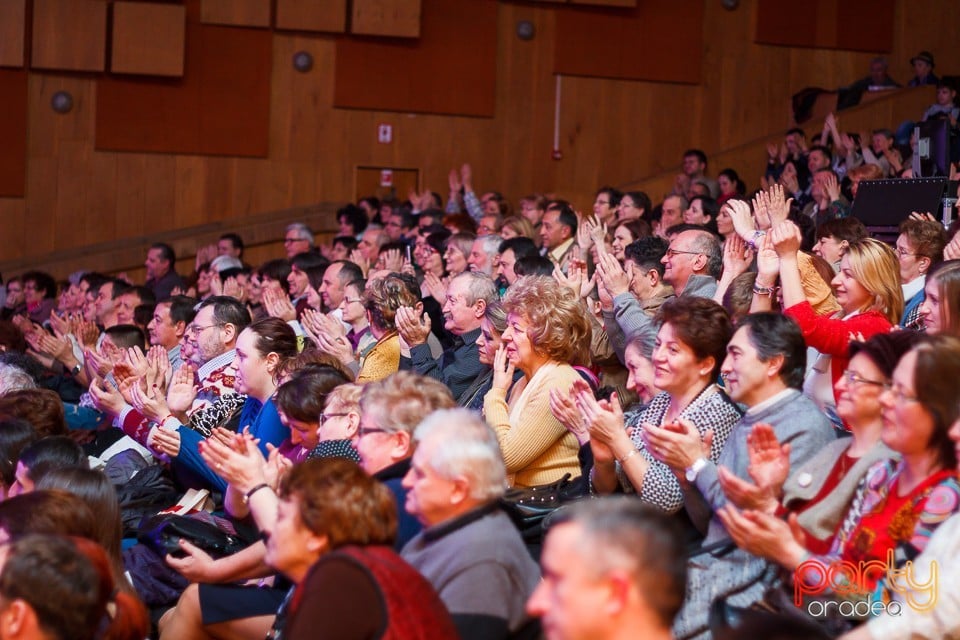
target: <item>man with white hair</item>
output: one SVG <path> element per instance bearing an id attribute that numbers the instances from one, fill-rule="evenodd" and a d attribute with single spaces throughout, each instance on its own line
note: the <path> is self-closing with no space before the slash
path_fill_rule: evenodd
<path id="1" fill-rule="evenodd" d="M 471 271 L 483 273 L 492 277 L 497 264 L 497 258 L 499 247 L 502 242 L 502 238 L 498 235 L 490 234 L 476 238 L 472 245 L 470 253 L 467 259 L 468 266 Z"/>
<path id="2" fill-rule="evenodd" d="M 490 427 L 474 413 L 463 408 L 433 412 L 414 431 L 415 452 L 403 483 L 406 493 L 405 510 L 418 519 L 425 528 L 402 549 L 401 555 L 431 582 L 452 616 L 462 640 L 511 638 L 527 625 L 536 625 L 524 611 L 524 604 L 536 587 L 540 574 L 510 517 L 497 506 L 506 486 L 506 473 L 497 439 Z"/>

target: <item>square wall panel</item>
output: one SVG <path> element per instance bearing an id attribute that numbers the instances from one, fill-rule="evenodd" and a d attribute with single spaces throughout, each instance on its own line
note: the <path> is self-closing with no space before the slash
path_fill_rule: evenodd
<path id="1" fill-rule="evenodd" d="M 77 71 L 105 71 L 107 8 L 106 0 L 34 0 L 31 68 Z"/>
<path id="2" fill-rule="evenodd" d="M 111 64 L 111 71 L 117 73 L 179 77 L 183 75 L 185 46 L 186 8 L 181 5 L 130 2 L 116 2 L 113 6 L 113 30 Z"/>

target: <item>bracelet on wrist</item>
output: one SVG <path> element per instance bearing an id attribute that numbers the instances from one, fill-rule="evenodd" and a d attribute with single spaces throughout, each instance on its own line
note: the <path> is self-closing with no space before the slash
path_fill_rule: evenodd
<path id="1" fill-rule="evenodd" d="M 774 292 L 774 288 L 770 287 L 763 287 L 755 284 L 752 290 L 754 294 L 764 296 L 772 296 Z"/>
<path id="2" fill-rule="evenodd" d="M 244 494 L 243 499 L 243 504 L 248 504 L 252 496 L 256 493 L 263 489 L 271 488 L 267 483 L 260 483 L 252 488 Z"/>
<path id="3" fill-rule="evenodd" d="M 638 454 L 638 450 L 636 448 L 632 448 L 630 452 L 617 460 L 623 466 L 629 459 Z"/>

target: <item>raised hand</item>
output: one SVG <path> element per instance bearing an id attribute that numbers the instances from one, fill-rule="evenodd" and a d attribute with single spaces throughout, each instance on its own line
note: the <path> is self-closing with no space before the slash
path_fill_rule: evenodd
<path id="1" fill-rule="evenodd" d="M 361 270 L 365 278 L 370 270 L 370 261 L 357 249 L 355 249 L 351 252 L 349 260 L 357 265 Z"/>
<path id="2" fill-rule="evenodd" d="M 114 388 L 112 384 L 106 382 L 101 378 L 94 378 L 89 388 L 89 392 L 95 406 L 101 411 L 116 416 L 123 410 L 125 403 L 118 390 Z"/>
<path id="3" fill-rule="evenodd" d="M 774 429 L 770 424 L 758 423 L 753 428 L 747 438 L 749 462 L 748 473 L 760 489 L 764 490 L 771 498 L 779 497 L 790 470 L 790 455 L 791 445 L 787 443 L 781 445 L 777 439 Z"/>
<path id="4" fill-rule="evenodd" d="M 787 220 L 790 212 L 793 199 L 785 199 L 784 187 L 779 184 L 773 184 L 770 189 L 767 203 L 771 226 L 774 226 Z"/>
<path id="5" fill-rule="evenodd" d="M 428 295 L 432 297 L 442 305 L 446 296 L 446 285 L 440 277 L 432 273 L 424 273 L 423 287 L 426 291 Z"/>
<path id="6" fill-rule="evenodd" d="M 737 235 L 745 241 L 749 242 L 754 241 L 755 223 L 748 204 L 745 201 L 732 199 L 727 201 L 724 205 L 728 212 Z M 757 199 L 755 198 L 755 210 L 757 207 Z"/>
<path id="7" fill-rule="evenodd" d="M 623 293 L 629 291 L 630 277 L 620 264 L 618 260 L 610 253 L 598 253 L 598 261 L 596 267 L 596 274 L 599 280 L 613 298 Z"/>
<path id="8" fill-rule="evenodd" d="M 135 384 L 131 388 L 131 404 L 146 417 L 152 421 L 158 423 L 170 415 L 169 409 L 162 393 L 158 387 L 154 386 L 141 389 L 140 385 Z"/>
<path id="9" fill-rule="evenodd" d="M 774 248 L 772 236 L 769 233 L 761 239 L 757 255 L 757 263 L 758 271 L 757 284 L 760 286 L 772 286 L 776 281 L 779 275 L 780 263 L 779 256 Z"/>
<path id="10" fill-rule="evenodd" d="M 460 175 L 462 185 L 465 191 L 473 191 L 472 177 L 473 177 L 471 164 L 465 163 L 461 166 Z"/>
<path id="11" fill-rule="evenodd" d="M 397 310 L 395 317 L 397 329 L 400 336 L 410 347 L 426 343 L 432 326 L 429 316 L 425 313 L 418 315 L 416 310 L 412 307 L 401 306 Z"/>
<path id="12" fill-rule="evenodd" d="M 190 363 L 184 362 L 178 370 L 173 373 L 167 392 L 167 404 L 171 412 L 181 415 L 185 415 L 190 410 L 199 390 L 195 383 L 196 367 Z"/>
<path id="13" fill-rule="evenodd" d="M 731 234 L 724 243 L 723 250 L 723 278 L 729 281 L 746 272 L 751 265 L 753 260 L 753 252 L 739 235 Z"/>
<path id="14" fill-rule="evenodd" d="M 506 346 L 501 344 L 495 355 L 493 366 L 492 388 L 502 390 L 505 394 L 512 384 L 515 371 L 515 365 L 509 361 L 506 351 Z"/>
<path id="15" fill-rule="evenodd" d="M 581 447 L 590 442 L 590 435 L 589 430 L 577 408 L 570 391 L 564 392 L 558 389 L 550 389 L 550 408 L 553 415 L 566 429 L 576 437 Z"/>
<path id="16" fill-rule="evenodd" d="M 792 222 L 788 220 L 780 223 L 775 227 L 771 231 L 774 248 L 778 256 L 782 259 L 789 257 L 795 257 L 799 250 L 802 240 L 802 235 L 798 227 Z"/>
<path id="17" fill-rule="evenodd" d="M 840 199 L 841 190 L 836 176 L 831 172 L 824 172 L 823 190 L 829 199 L 829 202 L 834 202 Z"/>
<path id="18" fill-rule="evenodd" d="M 383 263 L 383 269 L 393 272 L 399 272 L 403 266 L 404 256 L 400 249 L 390 249 L 380 254 L 380 259 Z"/>

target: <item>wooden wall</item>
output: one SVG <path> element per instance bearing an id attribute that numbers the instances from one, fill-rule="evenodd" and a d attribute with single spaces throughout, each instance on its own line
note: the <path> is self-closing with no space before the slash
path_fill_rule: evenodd
<path id="1" fill-rule="evenodd" d="M 62 254 L 81 255 L 89 245 L 141 247 L 156 236 L 177 228 L 225 229 L 254 215 L 321 202 L 341 202 L 355 198 L 354 177 L 356 166 L 419 168 L 423 186 L 445 194 L 447 171 L 465 161 L 473 163 L 477 189 L 497 188 L 515 199 L 533 190 L 558 193 L 587 209 L 599 184 L 658 184 L 677 169 L 682 149 L 697 145 L 712 155 L 781 133 L 789 121 L 789 95 L 806 86 L 836 87 L 865 75 L 871 53 L 754 45 L 758 0 L 741 0 L 738 10 L 725 11 L 718 0 L 704 0 L 703 23 L 703 40 L 701 85 L 689 85 L 567 77 L 561 78 L 561 161 L 551 160 L 555 85 L 553 70 L 558 4 L 500 1 L 497 18 L 497 79 L 493 119 L 333 109 L 336 36 L 273 32 L 268 158 L 247 158 L 95 151 L 96 79 L 87 74 L 29 73 L 26 198 L 0 198 L 0 269 L 8 273 L 52 264 Z M 952 0 L 928 0 L 923 6 L 896 0 L 891 75 L 904 82 L 910 75 L 909 58 L 922 48 L 935 52 L 938 72 L 960 72 L 960 53 L 949 25 L 960 23 L 960 4 Z M 51 94 L 63 88 L 74 95 L 74 109 L 64 116 L 50 109 Z M 314 69 L 305 75 L 292 69 L 291 56 L 302 49 L 314 55 Z M 532 20 L 537 32 L 533 41 L 520 41 L 515 34 L 517 20 Z M 380 145 L 375 134 L 379 122 L 393 125 L 393 143 Z M 115 270 L 138 266 L 141 259 L 117 258 Z M 331 231 L 336 224 L 329 215 L 318 231 Z M 756 186 L 756 176 L 744 171 L 749 186 Z"/>

